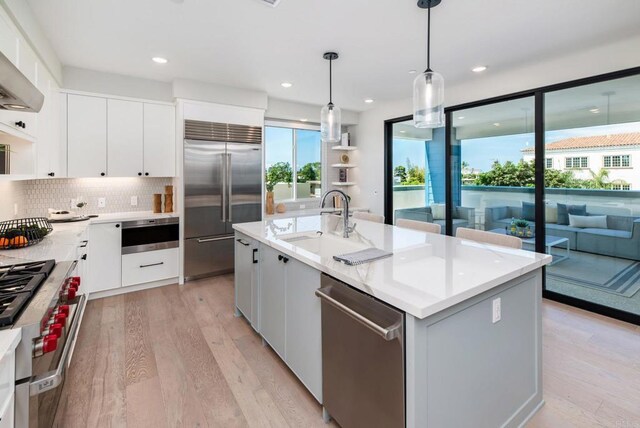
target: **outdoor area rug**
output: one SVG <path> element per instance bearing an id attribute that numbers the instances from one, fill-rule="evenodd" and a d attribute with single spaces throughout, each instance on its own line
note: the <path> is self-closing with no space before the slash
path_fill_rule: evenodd
<path id="1" fill-rule="evenodd" d="M 547 268 L 547 275 L 553 280 L 590 288 L 626 297 L 632 297 L 640 288 L 640 262 L 596 255 L 572 251 L 570 258 Z"/>

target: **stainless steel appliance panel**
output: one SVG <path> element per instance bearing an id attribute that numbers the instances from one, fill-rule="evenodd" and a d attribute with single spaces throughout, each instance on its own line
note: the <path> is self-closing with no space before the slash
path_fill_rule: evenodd
<path id="1" fill-rule="evenodd" d="M 150 219 L 146 220 L 128 221 L 122 223 L 122 248 L 121 252 L 123 255 L 128 254 L 172 248 L 177 248 L 179 245 L 179 220 L 176 216 L 170 218 Z"/>
<path id="2" fill-rule="evenodd" d="M 227 178 L 228 193 L 227 197 L 228 203 L 227 233 L 233 233 L 232 224 L 237 223 L 249 222 L 261 220 L 262 180 L 262 153 L 260 144 L 227 143 Z"/>
<path id="3" fill-rule="evenodd" d="M 228 236 L 206 237 L 185 239 L 185 247 L 184 265 L 185 279 L 189 280 L 212 275 L 227 273 L 233 271 L 234 261 L 234 245 L 233 234 Z"/>
<path id="4" fill-rule="evenodd" d="M 185 239 L 226 234 L 226 194 L 225 190 L 227 177 L 226 170 L 227 161 L 226 150 L 226 143 L 194 140 L 185 140 L 184 145 L 185 219 Z"/>
<path id="5" fill-rule="evenodd" d="M 323 394 L 323 405 L 327 411 L 343 428 L 360 427 L 405 427 L 404 348 L 404 314 L 397 310 L 324 274 L 321 280 L 322 287 L 315 293 L 321 299 Z"/>

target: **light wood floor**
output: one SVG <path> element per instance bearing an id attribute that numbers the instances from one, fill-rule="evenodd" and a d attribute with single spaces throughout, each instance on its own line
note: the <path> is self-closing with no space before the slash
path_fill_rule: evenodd
<path id="1" fill-rule="evenodd" d="M 89 302 L 56 416 L 55 427 L 228 427 L 243 426 L 300 427 L 324 427 L 319 405 L 269 347 L 263 347 L 259 337 L 244 320 L 233 317 L 233 276 L 225 276 L 190 283 L 183 287 L 173 285 Z M 640 328 L 551 302 L 544 303 L 544 387 L 546 404 L 530 423 L 529 427 L 640 427 Z"/>

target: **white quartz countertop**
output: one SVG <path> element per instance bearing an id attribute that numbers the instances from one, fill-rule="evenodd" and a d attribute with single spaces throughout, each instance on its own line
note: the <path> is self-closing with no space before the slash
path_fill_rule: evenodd
<path id="1" fill-rule="evenodd" d="M 267 219 L 284 218 L 307 216 L 319 215 L 323 212 L 329 212 L 333 210 L 337 213 L 341 212 L 343 208 L 324 207 L 326 208 L 314 207 L 312 208 L 308 208 L 296 210 L 291 210 L 284 213 L 266 214 L 263 216 Z M 368 211 L 368 208 L 360 207 L 351 207 L 350 205 L 349 210 L 352 213 L 358 211 Z"/>
<path id="2" fill-rule="evenodd" d="M 294 242 L 287 242 L 279 238 L 294 233 L 322 231 L 329 239 L 342 236 L 342 217 L 328 215 L 267 219 L 258 222 L 235 224 L 234 229 L 329 275 L 419 318 L 427 317 L 550 263 L 552 258 L 548 255 L 496 246 L 435 234 L 426 233 L 362 220 L 357 221 L 356 231 L 349 239 L 355 243 L 364 244 L 392 252 L 392 257 L 356 266 L 349 266 L 334 260 L 331 255 L 320 255 L 296 246 Z"/>
<path id="3" fill-rule="evenodd" d="M 86 238 L 86 232 L 89 225 L 94 224 L 128 221 L 158 218 L 176 217 L 177 213 L 165 213 L 155 214 L 149 211 L 142 211 L 138 212 L 129 212 L 102 214 L 86 221 L 65 223 L 52 223 L 53 231 L 37 244 L 25 248 L 6 250 L 0 250 L 0 266 L 22 262 L 54 259 L 58 261 L 68 261 L 75 260 L 77 248 L 81 241 Z"/>

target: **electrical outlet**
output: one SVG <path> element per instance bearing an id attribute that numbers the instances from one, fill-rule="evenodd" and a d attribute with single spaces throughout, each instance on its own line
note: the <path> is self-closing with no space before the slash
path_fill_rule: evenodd
<path id="1" fill-rule="evenodd" d="M 71 210 L 75 210 L 73 209 L 77 208 L 77 199 L 73 199 L 73 197 L 70 201 L 70 206 Z"/>
<path id="2" fill-rule="evenodd" d="M 137 196 L 131 196 L 131 201 L 130 199 L 131 206 L 137 206 L 138 204 L 138 200 Z"/>
<path id="3" fill-rule="evenodd" d="M 492 305 L 492 323 L 496 323 L 501 320 L 501 298 L 497 298 L 493 300 Z"/>
<path id="4" fill-rule="evenodd" d="M 300 204 L 299 208 L 301 209 L 301 210 L 306 208 L 306 205 L 304 204 Z"/>
<path id="5" fill-rule="evenodd" d="M 99 198 L 98 199 L 98 208 L 105 208 L 106 206 L 106 199 L 105 197 L 101 197 Z"/>

